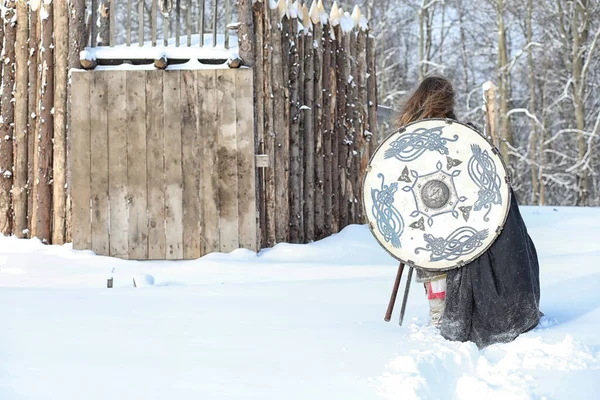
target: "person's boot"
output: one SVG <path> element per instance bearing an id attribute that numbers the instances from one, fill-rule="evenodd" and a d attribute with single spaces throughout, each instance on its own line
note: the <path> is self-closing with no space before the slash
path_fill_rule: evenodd
<path id="1" fill-rule="evenodd" d="M 430 325 L 434 326 L 439 327 L 445 308 L 446 284 L 446 279 L 445 278 L 425 283 L 426 290 L 430 308 L 430 314 L 431 320 Z"/>

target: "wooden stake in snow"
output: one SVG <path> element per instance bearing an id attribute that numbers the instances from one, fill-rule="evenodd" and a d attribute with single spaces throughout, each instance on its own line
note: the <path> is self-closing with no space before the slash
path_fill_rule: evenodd
<path id="1" fill-rule="evenodd" d="M 66 2 L 56 2 L 54 5 L 55 9 L 54 24 L 55 83 L 54 90 L 54 109 L 53 170 L 53 213 L 52 244 L 65 244 L 66 208 L 66 175 L 67 161 L 66 154 L 67 150 L 66 137 L 68 62 L 68 10 Z"/>
<path id="2" fill-rule="evenodd" d="M 53 37 L 53 4 L 44 2 L 40 10 L 41 24 L 41 47 L 39 55 L 40 65 L 38 85 L 38 102 L 40 109 L 37 120 L 37 130 L 34 160 L 34 183 L 33 194 L 34 198 L 32 228 L 32 236 L 37 237 L 46 244 L 51 240 L 52 162 L 53 111 L 54 95 L 54 65 L 52 35 Z"/>
<path id="3" fill-rule="evenodd" d="M 16 0 L 10 0 L 5 2 L 5 6 L 3 23 L 4 41 L 4 56 L 3 60 L 4 68 L 2 76 L 2 88 L 0 120 L 0 233 L 7 235 L 12 233 L 11 191 L 13 183 L 13 158 L 14 114 L 13 89 L 15 81 L 15 45 L 17 25 L 12 22 L 15 17 Z"/>
<path id="4" fill-rule="evenodd" d="M 325 214 L 324 203 L 324 166 L 323 143 L 323 123 L 322 119 L 323 109 L 323 29 L 318 8 L 317 0 L 313 0 L 309 13 L 313 27 L 314 75 L 314 145 L 314 156 L 315 168 L 314 172 L 315 190 L 314 210 L 315 218 L 315 238 L 318 240 L 324 237 Z"/>
<path id="5" fill-rule="evenodd" d="M 14 184 L 12 192 L 13 199 L 14 219 L 13 233 L 20 238 L 26 237 L 27 231 L 27 190 L 28 158 L 27 123 L 28 100 L 27 95 L 28 71 L 27 61 L 28 57 L 28 9 L 26 1 L 19 0 L 17 4 L 17 26 L 15 51 L 16 61 L 15 119 L 14 168 Z"/>

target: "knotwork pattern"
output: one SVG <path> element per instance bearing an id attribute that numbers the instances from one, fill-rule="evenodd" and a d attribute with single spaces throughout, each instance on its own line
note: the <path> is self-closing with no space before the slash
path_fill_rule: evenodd
<path id="1" fill-rule="evenodd" d="M 427 244 L 425 248 L 421 247 L 415 249 L 415 253 L 418 254 L 420 250 L 431 252 L 430 261 L 434 262 L 443 260 L 452 261 L 456 260 L 462 256 L 467 255 L 473 252 L 482 245 L 482 241 L 486 239 L 488 235 L 488 230 L 486 229 L 479 231 L 471 227 L 465 226 L 457 229 L 446 238 L 436 237 L 430 234 L 424 234 L 424 239 Z"/>
<path id="2" fill-rule="evenodd" d="M 486 149 L 483 152 L 480 146 L 475 144 L 471 145 L 472 155 L 469 161 L 468 168 L 468 174 L 479 189 L 478 192 L 478 198 L 474 204 L 474 211 L 478 211 L 484 208 L 488 210 L 484 216 L 484 221 L 489 222 L 488 216 L 494 204 L 502 205 L 501 186 L 501 180 L 498 174 L 495 162 L 489 155 Z"/>
<path id="3" fill-rule="evenodd" d="M 401 248 L 400 238 L 404 229 L 404 222 L 402 216 L 398 210 L 393 204 L 394 200 L 394 194 L 398 188 L 398 183 L 394 182 L 389 185 L 385 185 L 385 176 L 380 172 L 376 177 L 381 178 L 381 189 L 372 188 L 371 192 L 372 200 L 373 201 L 372 212 L 376 220 L 378 229 L 386 242 L 390 242 L 395 248 Z"/>
<path id="4" fill-rule="evenodd" d="M 447 142 L 456 142 L 458 139 L 458 135 L 454 135 L 453 138 L 446 138 L 442 137 L 443 130 L 444 126 L 438 126 L 430 129 L 424 128 L 419 128 L 410 133 L 400 135 L 397 139 L 390 143 L 390 147 L 384 152 L 384 159 L 395 158 L 404 162 L 412 161 L 418 158 L 426 151 L 436 151 L 443 155 L 448 155 L 449 153 L 447 146 Z"/>

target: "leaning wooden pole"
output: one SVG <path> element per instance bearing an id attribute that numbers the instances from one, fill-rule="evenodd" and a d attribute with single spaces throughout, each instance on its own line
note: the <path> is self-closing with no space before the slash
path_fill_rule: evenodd
<path id="1" fill-rule="evenodd" d="M 11 191 L 13 184 L 13 148 L 14 126 L 14 114 L 13 89 L 15 81 L 15 46 L 17 25 L 12 22 L 16 11 L 16 0 L 9 0 L 4 2 L 4 18 L 3 22 L 4 42 L 4 57 L 3 62 L 4 68 L 2 76 L 2 94 L 0 100 L 0 114 L 1 118 L 0 123 L 0 233 L 6 235 L 13 233 L 12 228 Z"/>
<path id="2" fill-rule="evenodd" d="M 54 100 L 53 168 L 53 205 L 52 244 L 65 244 L 66 232 L 66 179 L 67 157 L 66 135 L 68 59 L 68 29 L 69 23 L 67 3 L 63 1 L 54 3 L 54 51 L 55 59 Z"/>
<path id="3" fill-rule="evenodd" d="M 14 180 L 12 194 L 13 198 L 14 220 L 13 234 L 20 238 L 27 238 L 27 193 L 28 165 L 28 95 L 27 91 L 28 83 L 28 33 L 29 29 L 28 22 L 29 11 L 26 0 L 17 0 L 17 26 L 15 52 L 16 61 L 15 114 L 14 128 L 15 132 L 14 155 Z"/>
<path id="4" fill-rule="evenodd" d="M 41 15 L 41 41 L 40 62 L 38 94 L 40 109 L 37 124 L 36 146 L 35 159 L 36 170 L 34 172 L 34 200 L 32 230 L 32 235 L 45 243 L 49 243 L 51 238 L 52 180 L 52 156 L 53 116 L 52 111 L 54 100 L 54 85 L 53 30 L 53 3 L 45 3 L 41 5 L 43 11 Z"/>

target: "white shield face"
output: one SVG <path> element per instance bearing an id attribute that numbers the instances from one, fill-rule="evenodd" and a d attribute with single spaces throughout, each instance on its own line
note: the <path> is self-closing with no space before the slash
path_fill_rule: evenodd
<path id="1" fill-rule="evenodd" d="M 510 203 L 510 189 L 505 168 L 494 147 L 474 129 L 458 122 L 441 119 L 428 119 L 411 124 L 387 138 L 379 147 L 370 162 L 364 180 L 364 206 L 371 231 L 382 246 L 396 258 L 408 264 L 430 270 L 446 270 L 462 266 L 478 257 L 492 244 L 499 234 L 506 219 Z"/>

